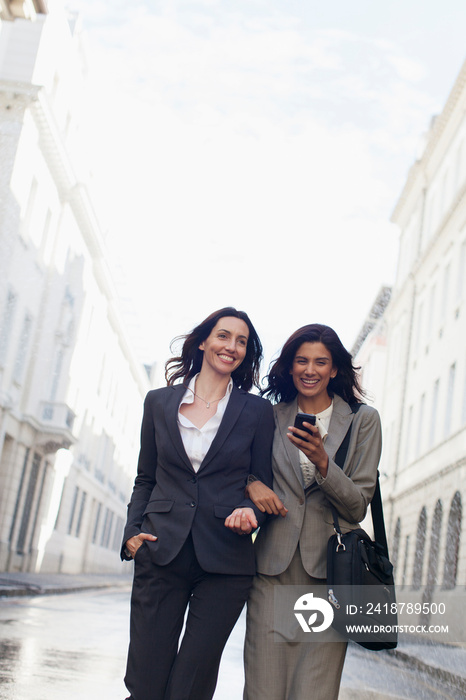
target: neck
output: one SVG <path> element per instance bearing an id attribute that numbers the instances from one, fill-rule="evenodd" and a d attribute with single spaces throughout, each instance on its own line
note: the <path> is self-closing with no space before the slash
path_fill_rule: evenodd
<path id="1" fill-rule="evenodd" d="M 218 375 L 201 369 L 195 384 L 195 392 L 207 401 L 212 401 L 216 399 L 221 398 L 225 395 L 231 376 L 232 375 Z"/>
<path id="2" fill-rule="evenodd" d="M 305 397 L 299 394 L 298 395 L 298 404 L 301 410 L 304 412 L 312 414 L 316 414 L 320 413 L 326 409 L 331 405 L 332 399 L 328 394 L 324 396 L 315 397 Z"/>

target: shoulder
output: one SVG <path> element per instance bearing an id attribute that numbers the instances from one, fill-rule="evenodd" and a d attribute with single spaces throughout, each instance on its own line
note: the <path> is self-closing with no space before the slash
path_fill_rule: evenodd
<path id="1" fill-rule="evenodd" d="M 334 412 L 342 417 L 345 421 L 352 416 L 353 433 L 355 431 L 373 430 L 380 431 L 380 417 L 377 409 L 364 403 L 359 403 L 358 406 L 357 411 L 353 411 L 351 406 L 339 396 L 335 394 L 334 399 Z"/>
<path id="2" fill-rule="evenodd" d="M 168 386 L 155 389 L 149 391 L 146 395 L 145 399 L 145 403 L 155 404 L 153 403 L 163 402 L 170 397 L 178 393 L 183 393 L 186 389 L 182 384 L 178 384 L 176 385 Z"/>
<path id="3" fill-rule="evenodd" d="M 262 413 L 268 413 L 272 414 L 272 406 L 270 402 L 266 399 L 257 395 L 252 393 L 244 392 L 244 395 L 248 404 L 252 409 Z M 238 389 L 234 386 L 233 391 L 238 391 L 243 393 L 242 390 Z"/>
<path id="4" fill-rule="evenodd" d="M 352 413 L 354 417 L 354 420 L 359 419 L 375 418 L 379 416 L 377 409 L 364 403 L 358 403 L 356 406 L 356 410 L 353 410 L 355 406 L 348 403 L 338 395 L 334 395 L 333 400 L 334 407 L 333 410 L 337 413 L 345 414 L 347 415 Z"/>
<path id="5" fill-rule="evenodd" d="M 362 403 L 361 403 L 356 413 L 353 414 L 353 424 L 359 433 L 366 433 L 368 434 L 381 432 L 381 422 L 379 412 L 372 406 Z"/>

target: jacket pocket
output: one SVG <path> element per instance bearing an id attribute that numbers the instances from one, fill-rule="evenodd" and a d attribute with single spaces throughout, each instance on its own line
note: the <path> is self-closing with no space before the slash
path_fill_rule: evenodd
<path id="1" fill-rule="evenodd" d="M 169 500 L 155 500 L 148 503 L 144 512 L 143 515 L 150 513 L 164 513 L 168 512 L 172 509 L 174 501 Z"/>
<path id="2" fill-rule="evenodd" d="M 230 506 L 218 505 L 214 505 L 214 513 L 216 517 L 220 518 L 225 519 L 232 513 L 235 508 L 234 506 L 228 507 Z"/>

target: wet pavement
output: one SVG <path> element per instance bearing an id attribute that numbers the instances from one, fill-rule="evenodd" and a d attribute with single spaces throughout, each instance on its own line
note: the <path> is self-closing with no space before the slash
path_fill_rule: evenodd
<path id="1" fill-rule="evenodd" d="M 83 700 L 90 697 L 99 700 L 123 700 L 126 696 L 123 678 L 128 639 L 129 603 L 131 580 L 127 575 L 84 575 L 2 574 L 0 578 L 0 694 L 0 700 Z M 464 648 L 436 644 L 416 643 L 403 639 L 395 652 L 372 653 L 355 645 L 350 645 L 344 670 L 340 700 L 380 700 L 413 699 L 432 700 L 466 698 L 466 652 Z M 245 617 L 243 613 L 231 636 L 223 657 L 215 700 L 241 700 L 243 683 L 242 656 Z"/>

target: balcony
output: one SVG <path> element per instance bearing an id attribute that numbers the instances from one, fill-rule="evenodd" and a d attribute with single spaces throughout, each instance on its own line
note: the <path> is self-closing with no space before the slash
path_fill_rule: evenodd
<path id="1" fill-rule="evenodd" d="M 62 448 L 67 449 L 78 440 L 73 434 L 73 429 L 75 417 L 74 413 L 68 405 L 64 403 L 55 403 L 42 401 L 39 405 L 38 410 L 36 415 L 27 417 L 28 422 L 37 430 L 38 434 L 36 444 L 44 449 L 44 453 L 53 453 Z"/>

